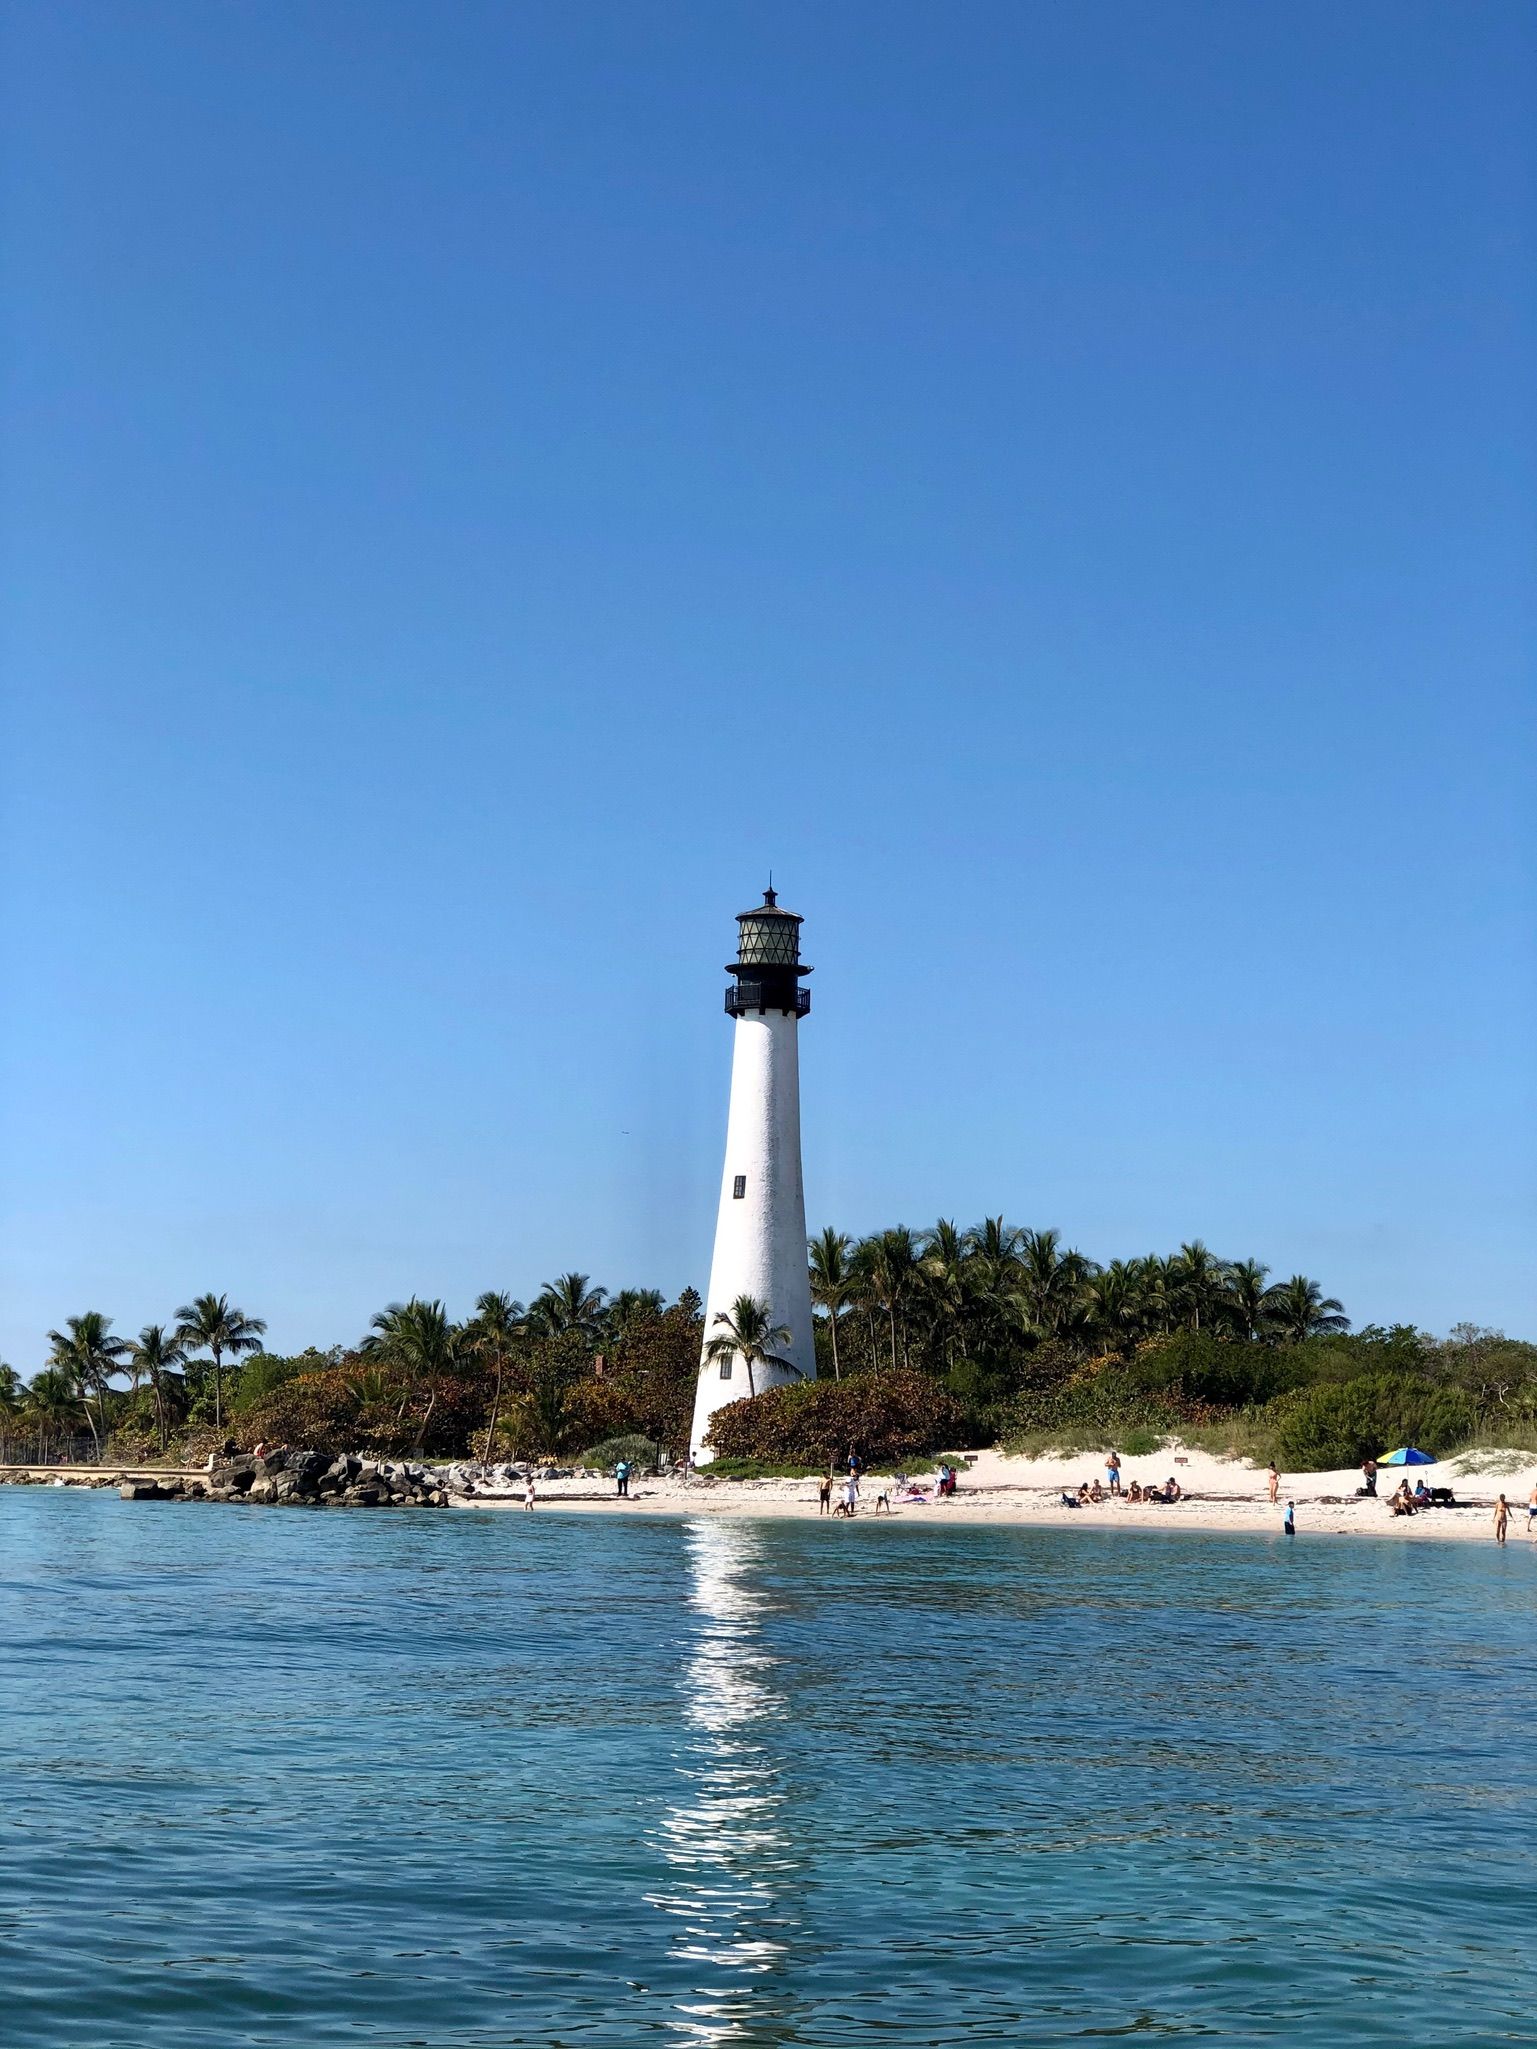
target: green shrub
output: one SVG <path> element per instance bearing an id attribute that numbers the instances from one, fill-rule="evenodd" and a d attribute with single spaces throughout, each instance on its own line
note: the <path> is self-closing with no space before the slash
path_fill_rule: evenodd
<path id="1" fill-rule="evenodd" d="M 1125 1368 L 1125 1384 L 1135 1392 L 1228 1409 L 1266 1402 L 1312 1378 L 1312 1370 L 1299 1348 L 1277 1348 L 1207 1333 L 1181 1332 L 1139 1352 Z"/>
<path id="2" fill-rule="evenodd" d="M 628 1460 L 632 1466 L 649 1469 L 661 1462 L 662 1448 L 656 1441 L 644 1436 L 632 1434 L 612 1438 L 596 1445 L 581 1455 L 579 1462 L 587 1466 L 607 1470 L 616 1466 L 620 1460 Z"/>
<path id="3" fill-rule="evenodd" d="M 354 1355 L 344 1365 L 286 1380 L 255 1403 L 240 1418 L 240 1437 L 248 1444 L 260 1440 L 331 1452 L 369 1451 L 388 1456 L 462 1456 L 489 1421 L 491 1386 L 483 1374 L 457 1374 L 409 1385 L 390 1369 Z"/>
<path id="4" fill-rule="evenodd" d="M 1134 1457 L 1150 1455 L 1160 1450 L 1165 1440 L 1163 1434 L 1142 1426 L 1131 1426 L 1125 1430 L 1115 1448 L 1125 1455 Z"/>
<path id="5" fill-rule="evenodd" d="M 613 1379 L 588 1375 L 573 1384 L 565 1396 L 561 1438 L 565 1444 L 601 1447 L 621 1439 L 651 1439 L 633 1389 Z M 596 1453 L 587 1455 L 592 1463 Z"/>
<path id="6" fill-rule="evenodd" d="M 1140 1425 L 1130 1425 L 1109 1429 L 1094 1425 L 1084 1426 L 1068 1425 L 1060 1428 L 1015 1432 L 1000 1443 L 1000 1449 L 1008 1457 L 1100 1457 L 1115 1449 L 1125 1456 L 1143 1456 L 1157 1451 L 1164 1441 L 1164 1434 Z"/>
<path id="7" fill-rule="evenodd" d="M 231 1376 L 233 1383 L 227 1394 L 227 1407 L 232 1416 L 242 1416 L 268 1395 L 291 1380 L 331 1370 L 337 1366 L 341 1356 L 340 1352 L 324 1353 L 311 1349 L 301 1354 L 288 1357 L 259 1353 L 252 1356 Z"/>
<path id="8" fill-rule="evenodd" d="M 808 1464 L 802 1461 L 778 1462 L 740 1458 L 718 1458 L 699 1471 L 710 1478 L 741 1479 L 818 1478 L 827 1472 L 828 1464 L 825 1460 L 818 1464 Z"/>
<path id="9" fill-rule="evenodd" d="M 777 1389 L 733 1403 L 715 1412 L 708 1439 L 719 1457 L 824 1467 L 829 1458 L 839 1462 L 854 1445 L 866 1462 L 914 1458 L 949 1445 L 983 1442 L 966 1410 L 942 1384 L 922 1372 L 903 1369 L 895 1372 L 863 1372 L 840 1381 L 816 1381 Z"/>
<path id="10" fill-rule="evenodd" d="M 1273 1404 L 1259 1409 L 1245 1409 L 1207 1424 L 1186 1426 L 1181 1433 L 1182 1441 L 1191 1448 L 1225 1459 L 1247 1459 L 1261 1466 L 1278 1456 L 1277 1425 L 1272 1415 Z"/>
<path id="11" fill-rule="evenodd" d="M 1477 1409 L 1464 1389 L 1418 1376 L 1385 1373 L 1317 1385 L 1283 1396 L 1271 1405 L 1278 1462 L 1296 1471 L 1332 1470 L 1352 1466 L 1400 1445 L 1411 1444 L 1439 1456 L 1447 1456 L 1474 1437 L 1478 1424 Z"/>

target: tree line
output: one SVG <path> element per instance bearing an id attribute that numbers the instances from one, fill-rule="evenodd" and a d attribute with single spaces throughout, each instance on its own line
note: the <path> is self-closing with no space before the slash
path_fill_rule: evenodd
<path id="1" fill-rule="evenodd" d="M 1232 1261 L 1214 1255 L 1199 1239 L 1186 1243 L 1174 1254 L 1099 1263 L 1063 1243 L 1058 1230 L 1014 1228 L 999 1215 L 966 1230 L 944 1218 L 924 1232 L 899 1225 L 856 1240 L 830 1226 L 809 1242 L 812 1299 L 823 1315 L 818 1347 L 835 1379 L 851 1367 L 872 1367 L 883 1354 L 887 1363 L 947 1374 L 973 1364 L 999 1378 L 1045 1344 L 1083 1357 L 1105 1352 L 1127 1355 L 1143 1342 L 1187 1330 L 1270 1344 L 1294 1343 L 1350 1328 L 1341 1302 L 1304 1274 L 1271 1283 L 1269 1268 L 1253 1259 Z"/>
<path id="2" fill-rule="evenodd" d="M 1164 1429 L 1290 1402 L 1315 1382 L 1467 1379 L 1463 1407 L 1435 1411 L 1447 1432 L 1504 1405 L 1523 1415 L 1537 1386 L 1537 1352 L 1508 1340 L 1492 1367 L 1489 1345 L 1446 1349 L 1405 1324 L 1352 1335 L 1342 1303 L 1306 1274 L 1275 1280 L 1257 1259 L 1227 1260 L 1194 1239 L 1172 1254 L 1101 1263 L 1064 1244 L 1058 1231 L 1023 1229 L 994 1216 L 964 1230 L 944 1218 L 926 1231 L 897 1225 L 858 1239 L 829 1226 L 807 1246 L 819 1379 L 849 1385 L 847 1400 L 796 1387 L 775 1395 L 774 1447 L 825 1414 L 842 1430 L 897 1404 L 912 1431 L 964 1429 L 972 1443 L 1139 1418 Z M 785 1305 L 741 1298 L 705 1329 L 699 1296 L 689 1288 L 671 1305 L 656 1288 L 606 1289 L 575 1269 L 549 1280 L 528 1300 L 489 1290 L 460 1321 L 440 1301 L 415 1297 L 383 1308 L 355 1344 L 280 1356 L 264 1351 L 265 1323 L 217 1293 L 200 1296 L 128 1341 L 98 1311 L 67 1318 L 31 1384 L 0 1367 L 0 1437 L 88 1441 L 97 1455 L 195 1447 L 224 1434 L 399 1452 L 572 1455 L 634 1436 L 678 1454 L 685 1447 L 701 1357 L 741 1356 L 749 1400 L 758 1390 L 753 1368 L 786 1345 Z M 738 1416 L 731 1429 L 745 1445 L 755 1429 Z"/>

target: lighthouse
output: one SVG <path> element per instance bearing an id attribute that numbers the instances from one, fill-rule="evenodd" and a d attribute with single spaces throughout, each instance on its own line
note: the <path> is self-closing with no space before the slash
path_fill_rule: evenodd
<path id="1" fill-rule="evenodd" d="M 715 1410 L 753 1393 L 816 1376 L 800 1142 L 798 1024 L 810 1010 L 810 992 L 800 985 L 811 969 L 799 962 L 800 917 L 780 907 L 770 886 L 761 905 L 739 914 L 737 958 L 726 966 L 734 980 L 725 992 L 725 1012 L 735 1020 L 726 1150 L 705 1315 L 704 1345 L 726 1333 L 718 1317 L 732 1315 L 738 1298 L 748 1296 L 767 1312 L 770 1326 L 789 1330 L 789 1339 L 766 1348 L 788 1364 L 756 1359 L 750 1367 L 740 1353 L 702 1360 L 691 1435 L 691 1455 L 700 1464 L 715 1456 L 704 1440 Z"/>

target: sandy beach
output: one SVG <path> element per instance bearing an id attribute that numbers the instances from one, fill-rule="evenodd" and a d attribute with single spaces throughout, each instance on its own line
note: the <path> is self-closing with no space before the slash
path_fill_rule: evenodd
<path id="1" fill-rule="evenodd" d="M 1500 1491 L 1511 1505 L 1510 1541 L 1527 1542 L 1527 1499 L 1537 1480 L 1537 1459 L 1526 1453 L 1477 1452 L 1409 1470 L 1411 1485 L 1423 1476 L 1429 1487 L 1450 1486 L 1463 1506 L 1398 1517 L 1390 1515 L 1385 1501 L 1402 1476 L 1398 1469 L 1382 1469 L 1377 1500 L 1358 1498 L 1359 1470 L 1283 1475 L 1278 1507 L 1267 1504 L 1265 1469 L 1173 1445 L 1151 1456 L 1123 1458 L 1123 1483 L 1161 1484 L 1174 1475 L 1187 1496 L 1178 1503 L 1148 1506 L 1113 1498 L 1078 1510 L 1063 1506 L 1060 1495 L 1105 1472 L 1091 1457 L 1010 1459 L 993 1450 L 973 1454 L 954 1498 L 908 1503 L 888 1479 L 869 1477 L 862 1481 L 857 1519 L 915 1526 L 937 1522 L 1035 1525 L 1126 1531 L 1279 1532 L 1285 1502 L 1295 1502 L 1299 1538 L 1324 1535 L 1390 1538 L 1404 1541 L 1477 1540 L 1492 1544 L 1492 1504 Z M 705 1470 L 688 1481 L 637 1477 L 626 1500 L 589 1476 L 538 1483 L 538 1508 L 618 1515 L 817 1517 L 817 1482 L 813 1479 L 713 1480 Z M 521 1489 L 454 1499 L 455 1508 L 523 1509 Z M 933 1469 L 914 1475 L 932 1496 Z M 891 1516 L 875 1505 L 883 1491 L 891 1494 Z"/>

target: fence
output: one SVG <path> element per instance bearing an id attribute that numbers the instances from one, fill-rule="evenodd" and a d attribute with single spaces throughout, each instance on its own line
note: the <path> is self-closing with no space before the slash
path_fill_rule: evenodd
<path id="1" fill-rule="evenodd" d="M 35 1430 L 24 1433 L 0 1432 L 0 1465 L 47 1465 L 90 1464 L 98 1462 L 94 1440 L 88 1435 L 80 1436 Z"/>

